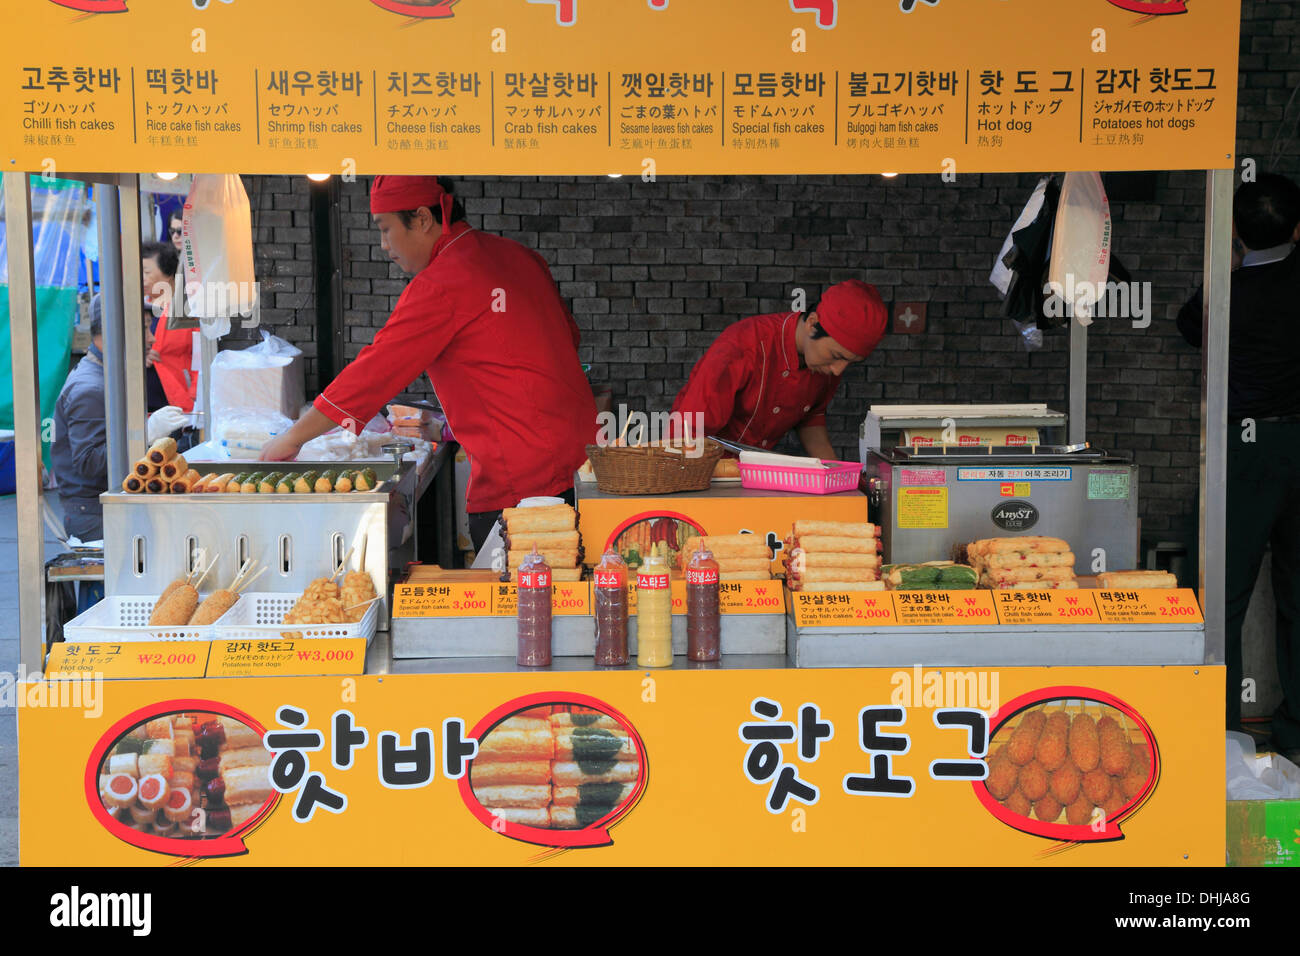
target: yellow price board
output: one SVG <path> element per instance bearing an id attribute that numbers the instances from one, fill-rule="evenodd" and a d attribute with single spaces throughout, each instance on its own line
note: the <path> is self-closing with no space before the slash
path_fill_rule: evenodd
<path id="1" fill-rule="evenodd" d="M 835 626 L 846 627 L 877 627 L 898 625 L 898 621 L 889 592 L 883 591 L 861 592 L 802 592 L 791 592 L 790 597 L 797 627 Z"/>
<path id="2" fill-rule="evenodd" d="M 268 640 L 220 640 L 212 642 L 207 671 L 207 677 L 308 676 L 315 675 L 360 675 L 364 670 L 367 643 L 361 638 L 330 638 L 296 639 L 280 638 Z"/>
<path id="3" fill-rule="evenodd" d="M 47 677 L 77 679 L 92 675 L 108 679 L 149 679 L 203 677 L 206 671 L 209 655 L 209 641 L 148 641 L 113 643 L 57 643 L 52 646 L 46 668 Z"/>
<path id="4" fill-rule="evenodd" d="M 779 580 L 768 580 L 764 581 L 747 581 L 721 582 L 719 591 L 720 608 L 721 614 L 781 614 L 785 612 L 785 603 L 783 593 L 783 582 Z"/>
<path id="5" fill-rule="evenodd" d="M 1104 623 L 1153 623 L 1168 624 L 1205 622 L 1192 589 L 1161 589 L 1115 590 L 1099 589 L 1094 592 L 1100 621 Z"/>
<path id="6" fill-rule="evenodd" d="M 552 582 L 552 615 L 557 616 L 588 616 L 592 614 L 590 582 Z M 517 585 L 512 582 L 491 585 L 491 616 L 500 617 L 513 617 L 517 615 L 518 599 Z"/>
<path id="7" fill-rule="evenodd" d="M 487 582 L 450 582 L 423 584 L 399 584 L 394 588 L 393 617 L 456 617 L 477 614 L 486 614 L 490 611 L 492 583 Z"/>
<path id="8" fill-rule="evenodd" d="M 940 626 L 944 627 L 996 625 L 998 620 L 991 592 L 986 590 L 962 590 L 954 591 L 932 590 L 891 591 L 896 616 L 900 624 L 910 626 Z"/>
<path id="9" fill-rule="evenodd" d="M 1079 624 L 1096 623 L 1100 620 L 1091 591 L 1082 589 L 1054 589 L 1032 590 L 1016 589 L 993 591 L 999 622 L 1005 625 Z"/>

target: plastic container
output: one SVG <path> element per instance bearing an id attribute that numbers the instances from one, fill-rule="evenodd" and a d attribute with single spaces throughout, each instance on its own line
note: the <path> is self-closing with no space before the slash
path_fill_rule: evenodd
<path id="1" fill-rule="evenodd" d="M 686 571 L 687 639 L 687 657 L 691 662 L 711 662 L 720 660 L 720 633 L 721 629 L 719 565 L 710 552 L 702 546 L 691 555 Z"/>
<path id="2" fill-rule="evenodd" d="M 751 489 L 796 492 L 807 494 L 833 494 L 857 489 L 862 467 L 859 463 L 829 462 L 827 468 L 811 468 L 750 464 L 740 461 L 739 466 L 742 487 Z"/>
<path id="3" fill-rule="evenodd" d="M 628 577 L 627 565 L 617 552 L 611 550 L 606 552 L 594 570 L 595 664 L 599 666 L 620 666 L 628 663 L 628 631 L 629 627 L 627 583 Z"/>
<path id="4" fill-rule="evenodd" d="M 552 664 L 552 603 L 553 591 L 551 569 L 535 548 L 519 566 L 517 577 L 517 665 L 531 667 L 544 667 Z"/>
<path id="5" fill-rule="evenodd" d="M 361 621 L 353 623 L 325 624 L 283 624 L 283 619 L 302 596 L 301 592 L 285 593 L 252 592 L 242 594 L 239 600 L 213 626 L 213 640 L 277 640 L 285 637 L 293 639 L 348 638 L 364 638 L 368 646 L 374 636 L 383 602 L 377 601 L 369 605 Z"/>
<path id="6" fill-rule="evenodd" d="M 638 662 L 639 667 L 669 667 L 673 661 L 671 641 L 672 597 L 668 565 L 664 547 L 660 545 L 646 557 L 637 574 Z"/>
<path id="7" fill-rule="evenodd" d="M 65 641 L 71 643 L 112 643 L 154 641 L 209 641 L 214 639 L 214 625 L 159 627 L 149 627 L 148 622 L 157 601 L 157 595 L 140 596 L 116 595 L 105 598 L 71 620 L 63 628 Z M 208 596 L 200 594 L 201 601 Z"/>

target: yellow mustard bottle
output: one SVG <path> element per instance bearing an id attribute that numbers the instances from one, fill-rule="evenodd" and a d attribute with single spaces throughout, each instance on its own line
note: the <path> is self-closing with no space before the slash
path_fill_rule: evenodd
<path id="1" fill-rule="evenodd" d="M 637 617 L 638 667 L 667 667 L 672 665 L 672 596 L 667 557 L 662 550 L 662 545 L 657 545 L 654 551 L 646 557 L 637 574 Z"/>

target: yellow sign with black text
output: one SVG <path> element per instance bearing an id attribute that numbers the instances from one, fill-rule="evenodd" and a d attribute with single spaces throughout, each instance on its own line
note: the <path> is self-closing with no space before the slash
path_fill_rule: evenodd
<path id="1" fill-rule="evenodd" d="M 34 171 L 311 173 L 594 174 L 928 173 L 937 175 L 1028 170 L 1200 169 L 1233 167 L 1240 1 L 1143 3 L 1130 0 L 929 0 L 923 4 L 821 0 L 716 0 L 712 2 L 532 0 L 230 0 L 198 6 L 172 0 L 27 0 L 8 4 L 0 48 L 5 169 Z"/>
<path id="2" fill-rule="evenodd" d="M 1212 758 L 1221 735 L 1222 667 L 1078 668 L 637 671 L 308 677 L 269 681 L 227 679 L 108 682 L 81 696 L 43 693 L 19 709 L 21 862 L 25 865 L 166 865 L 192 858 L 200 866 L 485 864 L 595 865 L 725 863 L 751 865 L 1222 865 L 1225 835 L 1222 766 Z M 1069 806 L 1020 801 L 1003 765 L 1008 737 L 1059 710 L 1099 732 L 1107 754 L 1104 790 Z"/>

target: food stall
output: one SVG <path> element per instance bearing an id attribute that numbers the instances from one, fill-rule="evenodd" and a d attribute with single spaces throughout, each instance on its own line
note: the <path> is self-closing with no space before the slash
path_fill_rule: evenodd
<path id="1" fill-rule="evenodd" d="M 1238 3 L 1146 20 L 1107 0 L 1034 12 L 1043 36 L 1026 52 L 1024 9 L 990 0 L 868 10 L 838 2 L 690 5 L 654 0 L 594 8 L 563 1 L 404 4 L 383 0 L 288 0 L 273 9 L 215 6 L 172 23 L 146 22 L 126 4 L 62 1 L 28 5 L 6 40 L 13 111 L 6 168 L 23 586 L 20 625 L 27 705 L 19 716 L 23 863 L 151 865 L 196 858 L 209 865 L 524 863 L 549 850 L 554 864 L 733 863 L 1220 865 L 1224 852 L 1223 776 L 1214 754 L 1222 738 L 1223 574 L 1228 241 L 1232 183 Z M 250 591 L 208 630 L 167 641 L 137 617 L 133 635 L 42 644 L 33 321 L 27 183 L 50 155 L 60 168 L 97 168 L 103 204 L 135 217 L 135 171 L 176 164 L 197 172 L 530 174 L 903 173 L 941 177 L 1030 169 L 1207 169 L 1200 586 L 1195 592 L 1103 587 L 1017 591 L 943 576 L 995 577 L 1004 565 L 978 549 L 953 560 L 937 547 L 1033 534 L 1071 571 L 1136 568 L 1136 536 L 1105 541 L 1114 562 L 1091 569 L 1073 530 L 1089 521 L 1063 496 L 1035 529 L 1011 513 L 997 534 L 962 523 L 994 487 L 1035 508 L 1070 488 L 1129 522 L 1138 504 L 1130 463 L 1085 445 L 1087 329 L 1071 322 L 1069 409 L 1039 416 L 1059 447 L 1041 461 L 986 451 L 980 461 L 884 440 L 882 427 L 922 427 L 951 415 L 872 410 L 863 421 L 865 484 L 827 495 L 714 482 L 695 492 L 619 495 L 577 479 L 577 506 L 557 524 L 505 529 L 510 539 L 576 534 L 552 585 L 547 668 L 516 664 L 526 567 L 464 574 L 418 566 L 392 584 L 381 514 L 400 470 L 357 498 L 268 495 L 261 515 L 230 496 L 197 528 L 185 494 L 157 502 L 108 496 L 108 602 L 135 599 L 146 616 L 171 578 L 208 569 L 187 565 L 197 536 L 219 538 L 215 581 L 237 583 L 248 556 L 259 556 L 291 600 L 331 571 L 368 570 L 381 593 L 357 628 L 316 635 L 277 604 L 255 622 Z M 691 537 L 719 538 L 722 660 L 594 665 L 598 580 L 588 573 L 607 550 L 685 560 Z M 1149 125 L 1143 140 L 1103 133 L 1122 100 L 1096 74 L 1169 65 L 1198 100 L 1196 124 Z M 139 394 L 141 332 L 120 316 L 138 298 L 137 237 L 124 227 L 107 359 Z M 182 26 L 207 85 L 155 96 L 149 63 L 102 52 L 173 48 Z M 1006 72 L 1050 95 L 1033 122 L 973 110 L 984 74 Z M 818 537 L 831 553 L 909 585 L 848 591 L 811 588 Z M 671 69 L 672 123 L 621 78 Z M 680 649 L 687 597 L 664 561 L 663 630 Z M 146 454 L 142 410 L 125 401 L 123 470 Z M 408 809 L 440 824 L 393 839 L 391 821 Z M 79 86 L 54 84 L 65 61 L 97 65 Z M 425 73 L 430 42 L 455 52 L 447 72 Z M 315 539 L 308 545 L 262 519 L 279 511 Z M 1045 767 L 1079 779 L 1049 791 Z M 718 40 L 681 50 L 685 32 Z M 646 627 L 644 592 L 628 620 Z M 864 62 L 860 37 L 870 30 L 874 62 Z M 967 490 L 963 468 L 986 472 Z M 349 563 L 368 539 L 367 564 Z"/>

